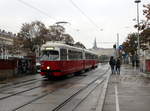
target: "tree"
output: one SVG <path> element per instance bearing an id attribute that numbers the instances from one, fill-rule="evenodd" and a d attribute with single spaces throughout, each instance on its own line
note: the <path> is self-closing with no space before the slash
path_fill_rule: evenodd
<path id="1" fill-rule="evenodd" d="M 150 21 L 149 23 L 150 19 L 150 4 L 146 4 L 148 5 L 144 5 L 142 6 L 146 9 L 143 10 L 143 14 L 145 15 L 148 27 L 149 25 L 150 27 Z"/>
<path id="2" fill-rule="evenodd" d="M 64 35 L 65 29 L 63 26 L 59 25 L 51 25 L 53 26 L 49 26 L 50 36 L 52 41 L 60 41 L 64 38 L 62 38 L 63 33 Z"/>
<path id="3" fill-rule="evenodd" d="M 122 43 L 124 44 L 122 44 L 124 48 L 124 52 L 129 54 L 130 53 L 132 55 L 136 53 L 137 51 L 137 33 L 132 33 L 127 36 L 127 40 L 124 42 Z"/>
<path id="4" fill-rule="evenodd" d="M 24 23 L 21 28 L 21 30 L 18 34 L 18 37 L 22 38 L 23 42 L 24 40 L 23 44 L 23 48 L 28 50 L 31 51 L 35 51 L 35 46 L 37 45 L 41 46 L 39 45 L 43 44 L 43 41 L 47 39 L 48 36 L 47 36 L 49 32 L 43 23 L 39 21 L 34 21 L 32 22 L 30 23 L 32 24 L 26 23 Z"/>
<path id="5" fill-rule="evenodd" d="M 142 20 L 139 25 L 141 26 L 138 27 L 137 23 L 134 27 L 136 28 L 139 28 L 140 31 L 140 41 L 139 39 L 140 45 L 140 49 L 145 50 L 149 49 L 148 48 L 146 44 L 149 43 L 150 45 L 150 4 L 149 4 L 142 6 L 146 9 L 143 10 L 143 14 L 145 15 L 146 20 Z M 131 33 L 133 34 L 129 34 L 126 41 L 123 43 L 124 49 L 124 50 L 126 53 L 130 53 L 133 54 L 137 52 L 137 34 L 135 33 Z"/>
<path id="6" fill-rule="evenodd" d="M 53 25 L 48 28 L 46 28 L 44 24 L 42 22 L 38 21 L 34 21 L 30 23 L 24 23 L 22 26 L 20 31 L 17 35 L 18 38 L 16 38 L 20 41 L 19 45 L 21 43 L 22 44 L 20 48 L 21 48 L 29 52 L 36 52 L 36 49 L 40 49 L 38 48 L 47 41 L 62 41 L 67 44 L 72 46 L 74 45 L 74 41 L 73 37 L 69 34 L 65 33 L 65 28 L 62 26 L 58 24 Z M 75 45 L 79 47 L 85 48 L 85 47 L 82 43 L 78 42 Z M 15 46 L 17 49 L 18 45 Z M 16 41 L 17 43 L 17 40 Z"/>
<path id="7" fill-rule="evenodd" d="M 72 36 L 69 34 L 62 34 L 62 42 L 63 40 L 66 44 L 71 45 L 75 44 L 74 43 L 74 40 Z"/>
<path id="8" fill-rule="evenodd" d="M 142 24 L 141 22 L 141 26 L 140 24 L 141 27 L 140 30 L 141 28 L 140 39 L 141 49 L 146 50 L 148 49 L 148 47 L 147 43 L 149 43 L 150 46 L 150 4 L 146 4 L 148 5 L 143 5 L 144 9 L 143 12 L 143 16 L 144 14 L 146 19 L 144 22 L 144 19 Z"/>
<path id="9" fill-rule="evenodd" d="M 148 5 L 143 5 L 144 9 L 143 11 L 143 15 L 145 15 L 145 20 L 141 20 L 139 24 L 139 30 L 143 30 L 148 28 L 149 26 L 150 28 L 150 4 L 146 4 Z M 138 28 L 138 24 L 137 24 L 133 26 L 136 28 Z"/>
<path id="10" fill-rule="evenodd" d="M 76 47 L 82 48 L 85 49 L 87 48 L 80 42 L 77 42 L 73 45 Z"/>
<path id="11" fill-rule="evenodd" d="M 150 46 L 150 28 L 146 28 L 148 29 L 143 30 L 140 35 L 141 37 L 141 42 L 140 40 L 141 46 L 141 47 L 143 50 L 147 50 L 148 49 L 148 45 L 147 47 L 146 43 L 149 43 Z"/>
<path id="12" fill-rule="evenodd" d="M 14 37 L 13 42 L 14 46 L 13 44 L 13 48 L 11 48 L 12 50 L 11 54 L 15 54 L 19 55 L 20 54 L 22 49 L 23 49 L 23 43 L 24 41 L 22 37 L 21 39 L 18 35 L 17 37 Z"/>
<path id="13" fill-rule="evenodd" d="M 53 25 L 49 27 L 50 35 L 52 41 L 63 41 L 65 44 L 72 45 L 74 44 L 74 40 L 72 36 L 70 34 L 66 34 L 65 32 L 65 28 L 63 26 L 56 24 L 58 25 Z"/>

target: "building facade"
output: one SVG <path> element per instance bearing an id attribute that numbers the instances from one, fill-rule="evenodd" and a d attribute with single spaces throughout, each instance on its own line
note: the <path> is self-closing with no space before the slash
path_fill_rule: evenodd
<path id="1" fill-rule="evenodd" d="M 0 59 L 8 59 L 9 54 L 10 56 L 9 50 L 12 49 L 13 43 L 13 38 L 3 37 L 1 35 L 0 40 Z"/>

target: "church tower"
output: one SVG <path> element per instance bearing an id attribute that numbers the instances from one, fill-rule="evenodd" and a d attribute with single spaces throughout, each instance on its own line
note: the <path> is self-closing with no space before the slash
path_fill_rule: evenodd
<path id="1" fill-rule="evenodd" d="M 97 49 L 97 44 L 96 39 L 95 37 L 93 49 Z"/>

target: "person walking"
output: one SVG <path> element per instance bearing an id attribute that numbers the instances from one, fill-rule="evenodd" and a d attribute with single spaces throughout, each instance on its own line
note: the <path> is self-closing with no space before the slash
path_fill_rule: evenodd
<path id="1" fill-rule="evenodd" d="M 135 64 L 136 62 L 136 67 L 139 67 L 139 57 L 136 53 L 136 57 Z"/>
<path id="2" fill-rule="evenodd" d="M 110 64 L 112 74 L 115 74 L 115 66 L 116 62 L 113 56 L 111 56 L 109 62 L 109 66 Z"/>
<path id="3" fill-rule="evenodd" d="M 120 58 L 117 58 L 116 63 L 116 70 L 117 74 L 120 74 L 120 70 L 121 64 Z"/>
<path id="4" fill-rule="evenodd" d="M 131 57 L 132 64 L 133 68 L 135 66 L 136 58 L 135 54 L 134 53 Z"/>

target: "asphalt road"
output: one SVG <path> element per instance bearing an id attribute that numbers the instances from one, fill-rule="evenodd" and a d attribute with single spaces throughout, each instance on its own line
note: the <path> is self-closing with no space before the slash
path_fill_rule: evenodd
<path id="1" fill-rule="evenodd" d="M 100 101 L 103 96 L 104 98 L 106 83 L 107 83 L 109 78 L 108 77 L 110 73 L 108 65 L 103 64 L 105 65 L 100 64 L 98 68 L 84 73 L 79 76 L 75 76 L 71 75 L 66 77 L 56 79 L 49 80 L 45 79 L 38 75 L 25 76 L 20 78 L 9 80 L 9 82 L 5 84 L 0 84 L 0 111 L 58 111 L 56 110 L 63 111 L 86 111 L 97 110 L 97 108 L 101 108 L 98 106 L 103 106 L 102 102 Z"/>

